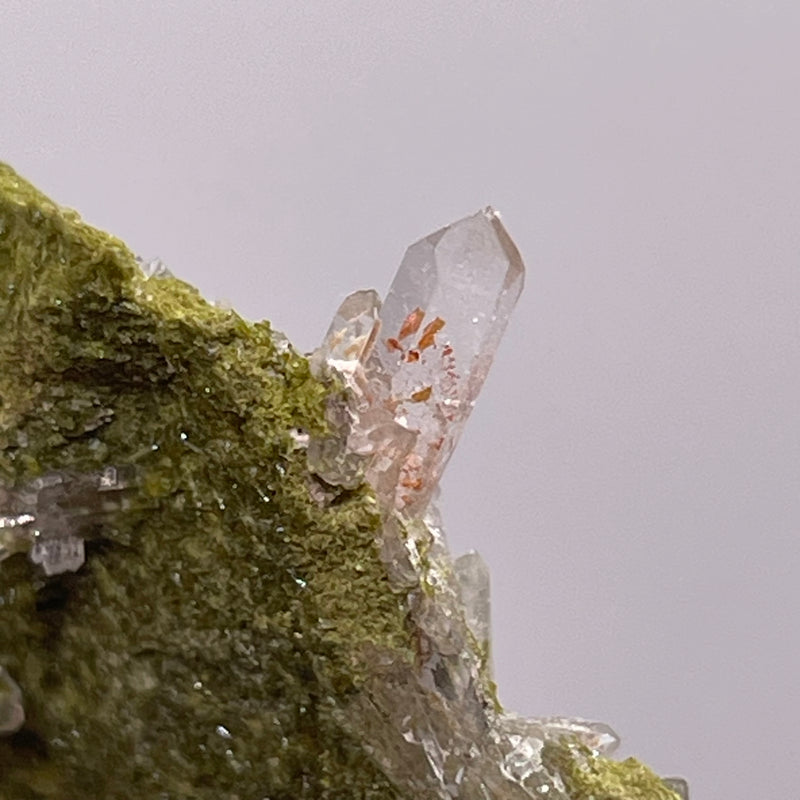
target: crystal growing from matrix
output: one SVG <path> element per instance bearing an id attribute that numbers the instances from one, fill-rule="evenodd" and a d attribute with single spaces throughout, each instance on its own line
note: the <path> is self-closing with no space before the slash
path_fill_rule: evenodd
<path id="1" fill-rule="evenodd" d="M 374 291 L 353 292 L 341 305 L 320 348 L 312 356 L 312 367 L 321 375 L 326 367 L 336 372 L 350 391 L 348 400 L 331 405 L 328 416 L 333 435 L 309 444 L 309 466 L 328 483 L 352 488 L 363 474 L 376 490 L 385 518 L 378 543 L 394 586 L 407 589 L 410 615 L 421 641 L 419 668 L 395 671 L 373 687 L 371 703 L 353 706 L 353 727 L 374 731 L 377 717 L 392 721 L 370 745 L 389 774 L 421 793 L 437 788 L 436 798 L 570 798 L 567 787 L 545 764 L 556 742 L 573 741 L 595 757 L 612 754 L 620 741 L 610 726 L 579 719 L 557 718 L 525 719 L 498 710 L 491 686 L 489 581 L 487 566 L 476 552 L 451 561 L 437 510 L 431 503 L 443 471 L 475 403 L 524 282 L 524 267 L 517 249 L 493 209 L 488 208 L 432 234 L 409 247 L 383 304 Z"/>
<path id="2" fill-rule="evenodd" d="M 394 409 L 395 419 L 418 435 L 402 466 L 396 497 L 397 506 L 423 511 L 455 447 L 490 368 L 498 346 L 523 287 L 525 270 L 519 253 L 494 210 L 489 208 L 432 234 L 409 247 L 380 311 L 381 330 L 370 360 L 374 376 L 371 386 L 378 402 Z"/>
<path id="3" fill-rule="evenodd" d="M 343 375 L 357 398 L 347 413 L 338 407 L 339 419 L 331 419 L 334 428 L 348 440 L 344 443 L 327 442 L 311 446 L 312 463 L 324 478 L 331 458 L 339 463 L 328 477 L 341 485 L 351 485 L 363 472 L 381 496 L 411 517 L 424 512 L 467 421 L 524 284 L 524 266 L 517 249 L 494 210 L 488 208 L 425 237 L 408 248 L 383 304 L 375 291 L 355 291 L 340 306 L 322 345 L 311 358 L 316 369 L 324 362 Z"/>
<path id="4" fill-rule="evenodd" d="M 524 718 L 501 707 L 492 674 L 489 570 L 477 552 L 451 558 L 436 503 L 438 484 L 484 381 L 524 281 L 523 261 L 495 211 L 486 208 L 410 246 L 384 302 L 374 290 L 355 291 L 341 304 L 319 349 L 306 359 L 266 322 L 248 323 L 229 308 L 207 302 L 157 260 L 138 260 L 123 243 L 54 204 L 8 167 L 0 163 L 0 797 L 46 800 L 153 798 L 315 800 L 674 800 L 687 794 L 684 781 L 664 782 L 638 761 L 609 759 L 620 740 L 606 724 L 563 717 Z"/>
<path id="5" fill-rule="evenodd" d="M 682 778 L 665 778 L 664 781 L 667 786 L 671 789 L 683 800 L 688 800 L 689 796 L 689 789 L 687 781 Z"/>

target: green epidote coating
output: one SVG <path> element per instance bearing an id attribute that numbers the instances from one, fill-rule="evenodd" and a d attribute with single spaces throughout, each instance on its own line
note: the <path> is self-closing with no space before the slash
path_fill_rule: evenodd
<path id="1" fill-rule="evenodd" d="M 547 742 L 542 755 L 543 764 L 550 772 L 559 776 L 572 800 L 680 800 L 679 796 L 645 765 L 632 757 L 622 761 L 614 761 L 596 755 L 587 747 L 574 741 Z"/>
<path id="2" fill-rule="evenodd" d="M 291 429 L 321 432 L 327 387 L 311 377 L 307 362 L 273 334 L 267 322 L 253 324 L 205 302 L 193 288 L 173 278 L 146 279 L 126 246 L 52 203 L 8 167 L 0 164 L 0 482 L 13 487 L 54 469 L 90 474 L 108 465 L 134 465 L 140 477 L 130 511 L 118 515 L 87 546 L 87 561 L 80 571 L 45 580 L 22 553 L 0 564 L 0 660 L 23 690 L 27 724 L 17 735 L 0 738 L 0 798 L 70 800 L 77 798 L 228 798 L 235 800 L 399 797 L 337 717 L 365 676 L 364 645 L 386 648 L 399 658 L 411 657 L 403 600 L 390 589 L 373 541 L 379 518 L 372 493 L 366 488 L 342 494 L 325 509 L 310 499 L 304 451 L 295 449 Z"/>
<path id="3" fill-rule="evenodd" d="M 75 213 L 56 206 L 8 167 L 0 163 L 0 484 L 17 487 L 50 470 L 92 474 L 110 465 L 135 467 L 138 476 L 129 511 L 113 516 L 87 544 L 87 563 L 78 571 L 46 580 L 21 552 L 0 564 L 0 661 L 23 690 L 27 721 L 20 733 L 0 738 L 0 800 L 115 800 L 124 798 L 260 800 L 412 800 L 386 780 L 339 717 L 369 672 L 365 652 L 389 651 L 395 659 L 413 659 L 403 597 L 392 591 L 373 542 L 381 517 L 367 487 L 340 494 L 324 509 L 311 500 L 304 452 L 295 448 L 292 430 L 322 433 L 328 387 L 311 377 L 307 362 L 272 332 L 267 322 L 253 324 L 207 303 L 189 285 L 172 278 L 146 279 L 122 242 L 81 222 Z M 637 761 L 613 762 L 564 743 L 547 745 L 543 760 L 576 800 L 674 800 L 677 796 Z"/>

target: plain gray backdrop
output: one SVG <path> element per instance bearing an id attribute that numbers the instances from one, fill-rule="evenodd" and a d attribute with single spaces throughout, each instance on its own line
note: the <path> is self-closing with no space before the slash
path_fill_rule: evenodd
<path id="1" fill-rule="evenodd" d="M 800 219 L 800 5 L 794 2 L 601 0 L 480 2 L 300 0 L 296 2 L 40 2 L 0 0 L 0 156 L 53 196 L 200 287 L 207 298 L 228 300 L 248 318 L 270 317 L 304 351 L 316 345 L 343 295 L 362 286 L 386 289 L 408 243 L 491 202 L 499 208 L 528 265 L 528 285 L 442 489 L 445 518 L 453 551 L 479 548 L 492 569 L 496 673 L 505 705 L 528 714 L 574 714 L 607 721 L 622 734 L 625 749 L 663 773 L 687 776 L 695 799 L 797 797 L 800 760 L 800 543 Z"/>

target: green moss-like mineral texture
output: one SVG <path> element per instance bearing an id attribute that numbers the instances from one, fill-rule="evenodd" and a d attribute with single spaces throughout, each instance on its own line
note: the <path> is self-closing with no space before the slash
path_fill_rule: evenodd
<path id="1" fill-rule="evenodd" d="M 632 757 L 620 762 L 596 756 L 586 745 L 564 741 L 546 744 L 542 756 L 543 763 L 552 773 L 559 775 L 570 797 L 574 800 L 678 800 L 678 795 L 647 767 Z"/>
<path id="2" fill-rule="evenodd" d="M 366 644 L 405 653 L 408 643 L 402 600 L 390 590 L 373 541 L 379 519 L 372 495 L 366 488 L 342 494 L 323 509 L 309 495 L 304 452 L 295 446 L 296 431 L 320 432 L 327 388 L 311 376 L 307 362 L 262 323 L 253 324 L 205 302 L 191 287 L 173 278 L 147 278 L 122 242 L 83 223 L 74 213 L 58 208 L 8 167 L 0 164 L 0 483 L 14 488 L 46 473 L 91 474 L 109 465 L 132 467 L 137 477 L 128 510 L 97 530 L 88 542 L 86 563 L 79 571 L 45 579 L 21 552 L 0 564 L 0 662 L 22 688 L 27 723 L 16 735 L 0 738 L 0 797 L 4 799 L 230 798 L 243 800 L 316 798 L 393 798 L 395 791 L 337 719 L 337 710 L 360 686 Z"/>
<path id="3" fill-rule="evenodd" d="M 392 772 L 347 710 L 370 705 L 369 691 L 385 666 L 401 677 L 388 696 L 398 709 L 412 692 L 415 709 L 447 714 L 445 701 L 413 678 L 422 646 L 412 601 L 391 584 L 376 541 L 384 518 L 368 486 L 347 491 L 318 482 L 306 466 L 305 436 L 324 436 L 326 401 L 342 387 L 323 383 L 311 374 L 308 363 L 264 322 L 254 324 L 204 301 L 192 287 L 172 277 L 148 277 L 122 242 L 83 223 L 76 214 L 56 206 L 8 167 L 0 163 L 0 500 L 40 498 L 55 529 L 67 518 L 78 527 L 87 552 L 81 569 L 48 576 L 32 555 L 42 541 L 15 537 L 14 528 L 32 524 L 18 509 L 0 507 L 0 800 L 424 800 L 403 784 L 405 762 Z M 549 742 L 541 756 L 549 778 L 573 800 L 671 800 L 677 796 L 639 762 L 602 759 L 577 743 Z M 382 741 L 407 743 L 401 730 L 382 737 L 380 703 L 369 716 Z M 125 475 L 117 491 L 102 495 L 98 476 Z M 430 798 L 441 798 L 445 788 L 432 776 Z M 479 720 L 484 739 L 496 707 Z M 483 711 L 493 707 L 491 690 L 483 696 Z M 413 755 L 426 770 L 429 753 Z M 500 750 L 488 748 L 495 771 Z"/>

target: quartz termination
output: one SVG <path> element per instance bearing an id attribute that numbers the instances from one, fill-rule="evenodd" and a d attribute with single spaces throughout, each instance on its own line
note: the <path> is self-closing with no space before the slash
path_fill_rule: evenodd
<path id="1" fill-rule="evenodd" d="M 547 768 L 546 750 L 553 743 L 572 742 L 594 758 L 612 753 L 619 741 L 609 726 L 578 719 L 552 718 L 527 720 L 501 710 L 490 678 L 488 569 L 476 552 L 451 561 L 432 497 L 477 398 L 524 282 L 522 258 L 494 210 L 489 208 L 429 235 L 408 249 L 383 305 L 375 291 L 353 292 L 341 305 L 320 348 L 311 357 L 312 368 L 321 376 L 333 371 L 348 390 L 345 401 L 331 402 L 328 411 L 330 437 L 309 442 L 309 466 L 325 483 L 353 488 L 365 477 L 376 491 L 384 519 L 379 544 L 392 583 L 407 592 L 410 618 L 419 642 L 415 669 L 405 668 L 378 654 L 382 675 L 370 687 L 370 701 L 357 703 L 350 711 L 353 728 L 367 733 L 370 749 L 390 777 L 428 798 L 573 798 L 557 770 Z"/>

